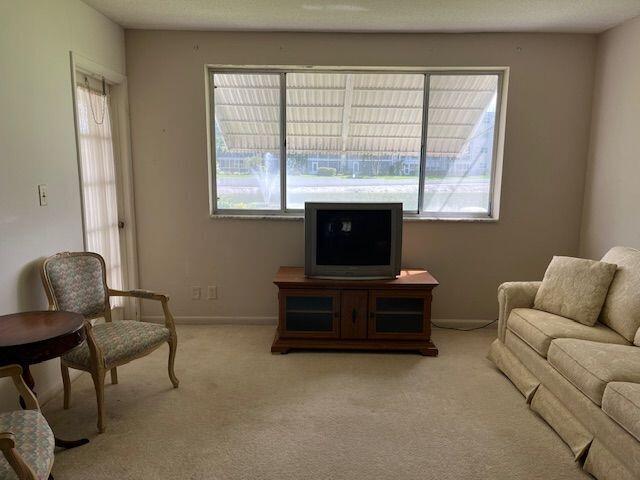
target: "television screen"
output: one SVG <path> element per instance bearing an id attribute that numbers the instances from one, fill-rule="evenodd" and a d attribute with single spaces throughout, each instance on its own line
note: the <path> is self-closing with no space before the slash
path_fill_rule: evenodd
<path id="1" fill-rule="evenodd" d="M 393 278 L 400 273 L 402 237 L 402 203 L 337 203 L 305 202 L 305 275 L 309 277 L 336 279 L 344 278 L 357 279 L 370 279 Z"/>
<path id="2" fill-rule="evenodd" d="M 385 210 L 326 210 L 318 209 L 316 220 L 316 264 L 332 266 L 342 265 L 363 266 L 387 265 L 391 264 L 392 246 L 392 213 L 389 209 Z"/>

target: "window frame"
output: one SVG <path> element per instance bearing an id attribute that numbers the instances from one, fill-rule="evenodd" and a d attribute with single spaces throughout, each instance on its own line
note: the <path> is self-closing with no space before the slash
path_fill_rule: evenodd
<path id="1" fill-rule="evenodd" d="M 503 160 L 507 89 L 509 73 L 509 67 L 468 67 L 454 68 L 352 67 L 248 66 L 226 65 L 204 65 L 205 79 L 209 197 L 209 212 L 211 218 L 244 218 L 303 219 L 305 210 L 286 208 L 287 119 L 286 114 L 287 100 L 286 73 L 344 73 L 419 74 L 424 76 L 423 87 L 421 138 L 418 179 L 418 210 L 403 210 L 403 220 L 470 221 L 497 221 L 499 217 L 502 166 Z M 426 179 L 428 125 L 429 119 L 430 79 L 438 75 L 497 75 L 496 108 L 494 123 L 489 193 L 488 212 L 436 212 L 424 210 L 424 190 Z M 215 95 L 214 74 L 230 74 L 279 75 L 279 114 L 280 152 L 279 158 L 280 190 L 280 209 L 218 209 L 217 203 L 216 152 L 215 129 L 212 124 L 215 120 Z"/>

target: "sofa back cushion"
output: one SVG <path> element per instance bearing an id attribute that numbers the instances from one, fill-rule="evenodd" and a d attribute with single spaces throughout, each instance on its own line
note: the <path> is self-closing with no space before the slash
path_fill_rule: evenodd
<path id="1" fill-rule="evenodd" d="M 608 292 L 599 320 L 610 327 L 628 340 L 633 342 L 640 325 L 640 251 L 632 248 L 616 246 L 604 255 L 602 262 L 615 263 L 618 267 Z M 640 343 L 636 341 L 637 346 Z"/>
<path id="2" fill-rule="evenodd" d="M 571 257 L 554 256 L 546 271 L 541 286 L 536 295 L 534 303 L 534 308 L 572 319 L 586 325 L 593 326 L 597 321 L 608 291 L 616 270 L 615 264 Z"/>

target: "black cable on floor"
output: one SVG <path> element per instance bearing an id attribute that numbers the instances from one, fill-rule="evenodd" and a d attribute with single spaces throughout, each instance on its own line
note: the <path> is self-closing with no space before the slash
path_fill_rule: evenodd
<path id="1" fill-rule="evenodd" d="M 433 322 L 430 323 L 434 326 L 434 327 L 442 329 L 446 329 L 460 331 L 470 331 L 482 329 L 487 327 L 497 322 L 499 320 L 497 319 L 494 320 L 484 325 L 465 329 L 466 328 L 451 327 L 447 327 L 439 325 Z"/>

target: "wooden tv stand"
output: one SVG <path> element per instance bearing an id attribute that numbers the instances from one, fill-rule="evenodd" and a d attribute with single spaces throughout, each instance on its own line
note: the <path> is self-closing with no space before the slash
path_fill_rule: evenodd
<path id="1" fill-rule="evenodd" d="M 275 353 L 287 353 L 292 349 L 404 350 L 415 351 L 427 356 L 436 356 L 439 352 L 431 340 L 431 307 L 432 291 L 439 282 L 425 270 L 405 269 L 398 278 L 385 280 L 319 279 L 305 277 L 303 267 L 280 267 L 274 281 L 279 289 L 279 315 L 278 328 L 271 349 Z"/>

